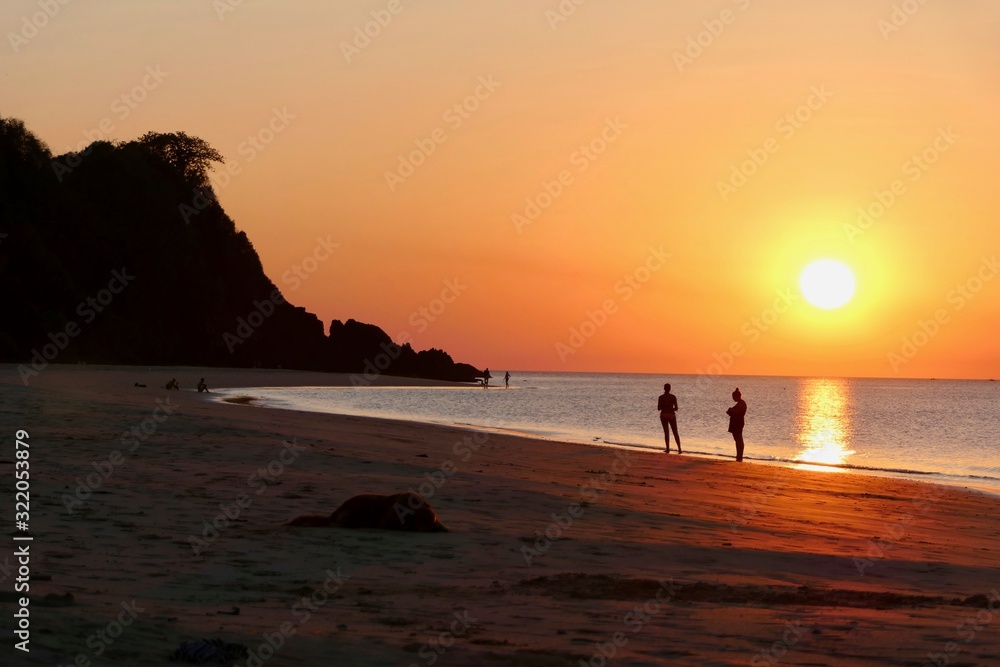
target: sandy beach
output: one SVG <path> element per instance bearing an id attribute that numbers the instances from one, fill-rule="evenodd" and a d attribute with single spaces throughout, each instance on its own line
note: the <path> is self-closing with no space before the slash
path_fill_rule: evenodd
<path id="1" fill-rule="evenodd" d="M 30 654 L 15 650 L 9 632 L 2 664 L 61 665 L 164 665 L 182 641 L 217 637 L 252 649 L 240 665 L 850 665 L 1000 665 L 1000 499 L 979 493 L 903 480 L 607 449 L 403 422 L 275 410 L 218 402 L 190 390 L 202 375 L 211 387 L 302 386 L 345 383 L 345 376 L 277 371 L 51 366 L 24 387 L 12 366 L 5 366 L 0 384 L 6 445 L 0 457 L 5 516 L 13 536 L 14 433 L 21 428 L 30 434 Z M 353 494 L 409 491 L 423 492 L 451 532 L 428 534 L 284 527 L 280 524 L 302 513 L 328 513 Z M 0 553 L 3 611 L 9 622 L 16 608 L 14 541 Z M 160 387 L 174 376 L 185 390 L 170 393 Z"/>

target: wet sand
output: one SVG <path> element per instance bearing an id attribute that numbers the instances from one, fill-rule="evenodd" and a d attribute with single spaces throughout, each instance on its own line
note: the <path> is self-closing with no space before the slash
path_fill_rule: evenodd
<path id="1" fill-rule="evenodd" d="M 162 665 L 181 641 L 215 637 L 249 646 L 253 654 L 238 665 L 604 665 L 853 665 L 1000 665 L 1000 500 L 987 495 L 903 480 L 615 450 L 387 420 L 284 411 L 218 402 L 198 393 L 158 389 L 173 376 L 188 390 L 204 375 L 210 386 L 292 386 L 346 383 L 346 376 L 279 371 L 50 367 L 24 388 L 12 366 L 0 367 L 0 412 L 8 444 L 0 458 L 5 517 L 13 521 L 13 433 L 28 430 L 31 448 L 31 653 L 15 652 L 10 634 L 3 664 Z M 299 514 L 328 513 L 352 494 L 423 491 L 451 532 L 424 534 L 280 526 Z M 15 612 L 13 542 L 0 553 L 3 614 Z"/>

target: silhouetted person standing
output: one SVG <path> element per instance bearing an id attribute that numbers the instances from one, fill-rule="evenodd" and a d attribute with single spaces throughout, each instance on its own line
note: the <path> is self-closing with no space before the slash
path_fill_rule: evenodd
<path id="1" fill-rule="evenodd" d="M 505 373 L 504 379 L 505 383 L 505 388 L 509 388 L 509 380 L 511 376 L 510 375 L 509 371 Z"/>
<path id="2" fill-rule="evenodd" d="M 744 447 L 743 433 L 744 425 L 744 419 L 747 409 L 747 404 L 742 398 L 741 390 L 738 387 L 732 394 L 732 398 L 737 403 L 726 411 L 730 418 L 728 431 L 733 435 L 736 448 L 736 461 L 741 463 L 743 459 Z"/>
<path id="3" fill-rule="evenodd" d="M 670 450 L 670 429 L 672 429 L 677 445 L 678 453 L 682 453 L 681 442 L 678 433 L 676 418 L 676 413 L 678 406 L 676 397 L 670 392 L 671 384 L 664 384 L 664 392 L 658 399 L 658 409 L 660 412 L 660 419 L 664 432 L 666 451 L 668 454 Z"/>
<path id="4" fill-rule="evenodd" d="M 490 372 L 488 368 L 486 368 L 484 372 L 483 380 L 483 384 L 484 388 L 488 387 L 489 379 L 490 381 L 491 376 Z"/>

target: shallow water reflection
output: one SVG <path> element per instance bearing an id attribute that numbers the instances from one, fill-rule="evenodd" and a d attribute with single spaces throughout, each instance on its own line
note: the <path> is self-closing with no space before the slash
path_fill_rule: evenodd
<path id="1" fill-rule="evenodd" d="M 800 449 L 796 459 L 802 462 L 797 467 L 804 469 L 828 471 L 840 471 L 839 465 L 844 464 L 855 452 L 850 449 L 851 429 L 850 385 L 846 379 L 810 378 L 802 381 L 798 398 L 797 437 Z"/>

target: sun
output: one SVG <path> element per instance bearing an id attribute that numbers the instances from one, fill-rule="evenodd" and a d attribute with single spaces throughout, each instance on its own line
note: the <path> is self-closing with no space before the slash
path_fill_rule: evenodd
<path id="1" fill-rule="evenodd" d="M 854 294 L 856 286 L 854 275 L 849 267 L 838 261 L 827 259 L 821 259 L 810 263 L 802 272 L 800 278 L 800 290 L 807 301 L 818 308 L 827 309 L 835 309 L 843 306 L 849 302 Z"/>

